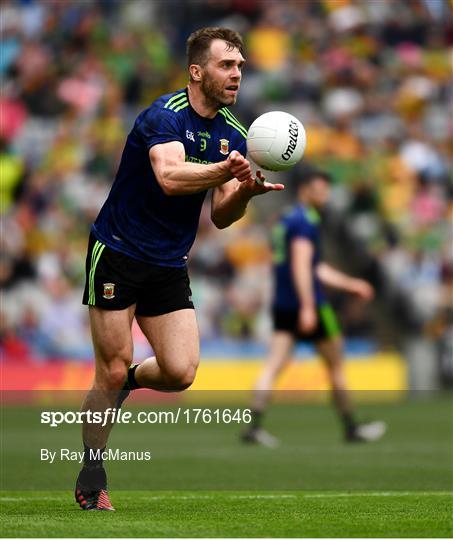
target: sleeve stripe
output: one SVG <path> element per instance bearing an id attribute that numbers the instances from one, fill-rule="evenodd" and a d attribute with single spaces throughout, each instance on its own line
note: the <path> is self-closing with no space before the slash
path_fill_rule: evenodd
<path id="1" fill-rule="evenodd" d="M 186 96 L 183 97 L 173 102 L 168 108 L 170 110 L 175 110 L 175 107 L 177 107 L 182 104 L 187 103 L 188 103 Z"/>
<path id="2" fill-rule="evenodd" d="M 184 92 L 177 94 L 170 98 L 166 103 L 164 107 L 164 108 L 168 108 L 175 100 L 179 100 L 178 101 L 183 97 L 186 97 L 186 93 Z"/>
<path id="3" fill-rule="evenodd" d="M 174 109 L 173 109 L 175 113 L 178 112 L 183 109 L 187 107 L 188 107 L 189 104 L 187 100 L 186 102 L 184 102 Z"/>

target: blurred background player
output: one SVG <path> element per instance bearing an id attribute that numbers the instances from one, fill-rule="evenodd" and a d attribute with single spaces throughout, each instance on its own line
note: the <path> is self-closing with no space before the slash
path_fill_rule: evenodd
<path id="1" fill-rule="evenodd" d="M 226 107 L 235 104 L 241 81 L 241 71 L 245 60 L 242 54 L 242 39 L 237 32 L 224 28 L 213 27 L 199 29 L 189 37 L 187 44 L 189 83 L 187 87 L 159 98 L 138 116 L 127 139 L 118 172 L 109 195 L 91 229 L 86 266 L 86 284 L 83 301 L 88 306 L 96 364 L 94 383 L 84 402 L 82 411 L 103 411 L 121 404 L 131 390 L 145 388 L 168 392 L 180 392 L 193 383 L 199 362 L 199 338 L 187 268 L 187 257 L 195 238 L 203 202 L 209 188 L 214 188 L 211 207 L 211 219 L 218 228 L 226 228 L 244 215 L 249 200 L 256 195 L 283 188 L 282 184 L 256 183 L 246 158 L 245 130 Z M 104 451 L 112 426 L 85 422 L 83 427 L 84 465 L 77 478 L 75 498 L 83 510 L 113 510 L 107 491 L 107 477 L 97 450 Z M 133 358 L 132 324 L 134 317 L 156 354 L 130 369 Z M 117 400 L 124 384 L 124 393 Z"/>
<path id="2" fill-rule="evenodd" d="M 249 429 L 241 436 L 244 442 L 261 444 L 272 447 L 278 445 L 278 440 L 261 427 L 264 410 L 268 404 L 276 378 L 289 362 L 296 341 L 303 339 L 313 341 L 327 368 L 332 388 L 334 404 L 343 423 L 346 441 L 375 441 L 384 434 L 386 427 L 382 421 L 365 424 L 357 424 L 354 418 L 345 378 L 342 350 L 342 334 L 334 312 L 327 300 L 323 289 L 325 285 L 351 293 L 366 301 L 372 300 L 374 293 L 373 287 L 366 281 L 346 275 L 321 260 L 320 243 L 320 211 L 328 200 L 330 188 L 330 176 L 322 171 L 310 170 L 302 174 L 297 194 L 297 203 L 292 209 L 286 212 L 272 231 L 272 240 L 274 271 L 274 296 L 272 305 L 273 331 L 269 354 L 255 387 L 252 406 L 252 422 Z"/>

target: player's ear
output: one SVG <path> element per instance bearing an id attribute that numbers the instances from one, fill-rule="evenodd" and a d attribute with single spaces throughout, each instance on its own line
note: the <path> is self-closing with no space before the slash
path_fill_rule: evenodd
<path id="1" fill-rule="evenodd" d="M 201 81 L 202 72 L 201 71 L 201 66 L 197 64 L 191 64 L 189 67 L 189 71 L 191 79 L 197 82 Z"/>

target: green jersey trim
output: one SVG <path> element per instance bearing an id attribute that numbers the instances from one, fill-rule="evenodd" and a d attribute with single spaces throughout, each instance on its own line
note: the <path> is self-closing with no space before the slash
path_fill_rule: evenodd
<path id="1" fill-rule="evenodd" d="M 225 107 L 221 109 L 227 114 L 231 121 L 235 123 L 238 127 L 242 129 L 246 136 L 247 134 L 247 130 L 241 123 L 231 112 L 228 108 Z"/>
<path id="2" fill-rule="evenodd" d="M 320 215 L 316 209 L 312 207 L 310 207 L 306 209 L 306 217 L 308 221 L 312 224 L 317 224 L 321 221 Z"/>
<path id="3" fill-rule="evenodd" d="M 237 128 L 246 139 L 247 135 L 247 130 L 237 119 L 227 108 L 223 108 L 219 111 L 223 114 L 224 114 L 225 118 L 228 118 L 230 122 L 236 126 Z"/>
<path id="4" fill-rule="evenodd" d="M 89 276 L 89 294 L 88 305 L 95 305 L 95 294 L 94 281 L 95 271 L 100 258 L 104 249 L 105 249 L 105 245 L 98 241 L 96 241 L 92 253 L 91 262 Z"/>
<path id="5" fill-rule="evenodd" d="M 185 92 L 183 92 L 178 94 L 177 94 L 170 98 L 166 103 L 164 107 L 165 108 L 172 108 L 172 104 L 176 104 L 173 102 L 178 101 L 178 102 L 183 98 L 187 98 Z"/>
<path id="6" fill-rule="evenodd" d="M 230 116 L 225 112 L 225 109 L 221 109 L 220 108 L 219 113 L 223 115 L 227 124 L 234 128 L 245 138 L 247 138 L 247 132 L 244 127 L 240 125 L 237 121 L 232 120 Z"/>
<path id="7" fill-rule="evenodd" d="M 183 108 L 189 104 L 189 103 L 186 96 L 183 96 L 183 97 L 176 101 L 171 104 L 168 108 L 170 110 L 174 110 L 172 111 L 176 112 L 182 108 Z"/>
<path id="8" fill-rule="evenodd" d="M 187 100 L 186 102 L 182 102 L 180 105 L 173 109 L 175 113 L 176 113 L 185 108 L 189 106 L 189 102 Z"/>

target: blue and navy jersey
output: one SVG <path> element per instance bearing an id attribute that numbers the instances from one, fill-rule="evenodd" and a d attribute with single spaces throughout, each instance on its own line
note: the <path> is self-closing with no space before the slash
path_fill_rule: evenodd
<path id="1" fill-rule="evenodd" d="M 157 181 L 149 160 L 149 150 L 154 145 L 179 140 L 185 147 L 186 161 L 203 164 L 224 161 L 232 150 L 238 150 L 241 154 L 246 155 L 246 130 L 227 108 L 220 109 L 213 119 L 200 117 L 190 105 L 186 88 L 173 93 L 161 96 L 148 108 L 139 114 L 127 139 L 117 174 L 108 197 L 92 228 L 95 237 L 110 247 L 136 259 L 153 264 L 176 267 L 185 265 L 188 253 L 195 239 L 201 208 L 207 191 L 181 196 L 166 196 Z"/>
<path id="2" fill-rule="evenodd" d="M 307 208 L 301 205 L 297 205 L 284 215 L 272 230 L 272 240 L 274 280 L 274 290 L 273 305 L 274 309 L 289 310 L 297 310 L 300 306 L 298 295 L 295 287 L 291 269 L 291 243 L 294 239 L 301 238 L 305 239 L 312 243 L 314 249 L 312 263 L 313 289 L 316 306 L 320 306 L 326 299 L 320 282 L 316 275 L 315 269 L 320 261 L 320 216 L 313 208 Z"/>

